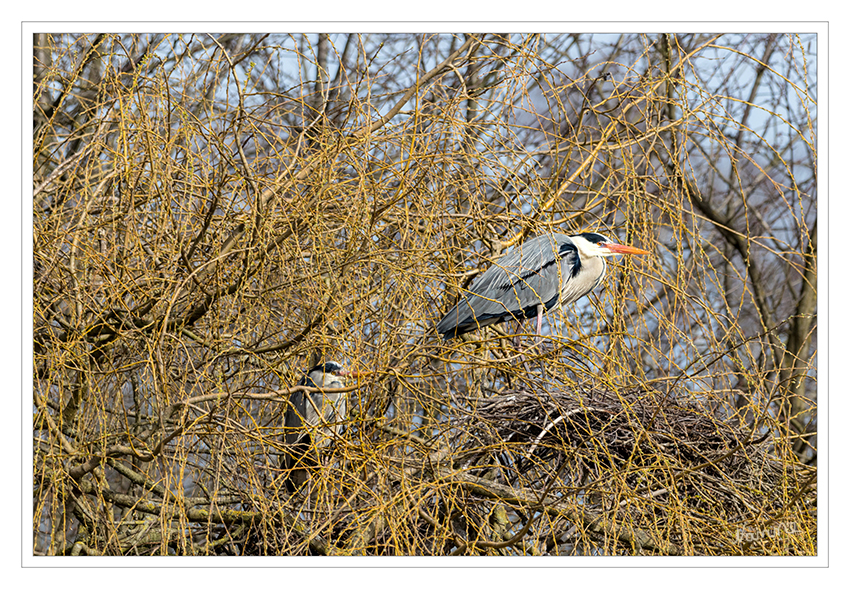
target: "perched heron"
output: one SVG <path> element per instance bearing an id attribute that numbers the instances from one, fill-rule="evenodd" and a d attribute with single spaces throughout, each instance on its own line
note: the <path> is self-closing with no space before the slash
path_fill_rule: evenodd
<path id="1" fill-rule="evenodd" d="M 525 242 L 501 258 L 476 279 L 468 290 L 437 325 L 437 331 L 447 340 L 483 327 L 513 319 L 519 321 L 529 318 L 537 317 L 536 335 L 541 336 L 542 313 L 558 306 L 574 302 L 592 291 L 603 279 L 607 264 L 605 258 L 617 254 L 641 255 L 651 253 L 631 246 L 617 244 L 597 233 L 583 233 L 571 236 L 555 233 L 538 236 Z"/>
<path id="2" fill-rule="evenodd" d="M 287 490 L 292 493 L 303 485 L 308 477 L 308 469 L 317 464 L 317 450 L 328 446 L 336 435 L 341 433 L 347 410 L 346 392 L 309 392 L 299 389 L 292 393 L 289 405 L 284 417 L 286 450 L 282 462 Z M 357 375 L 344 369 L 337 362 L 326 362 L 314 366 L 299 380 L 298 385 L 325 389 L 341 388 L 345 386 L 344 377 Z"/>

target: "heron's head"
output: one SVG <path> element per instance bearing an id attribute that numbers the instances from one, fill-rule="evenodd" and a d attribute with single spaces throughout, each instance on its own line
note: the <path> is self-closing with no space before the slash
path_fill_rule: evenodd
<path id="1" fill-rule="evenodd" d="M 311 368 L 307 374 L 307 378 L 313 382 L 317 388 L 339 388 L 345 386 L 345 378 L 350 376 L 357 377 L 360 373 L 343 369 L 341 365 L 332 361 L 319 364 Z"/>
<path id="2" fill-rule="evenodd" d="M 643 255 L 651 253 L 631 246 L 618 244 L 612 241 L 608 238 L 598 233 L 582 233 L 571 237 L 582 258 L 605 257 L 624 254 L 631 255 Z"/>

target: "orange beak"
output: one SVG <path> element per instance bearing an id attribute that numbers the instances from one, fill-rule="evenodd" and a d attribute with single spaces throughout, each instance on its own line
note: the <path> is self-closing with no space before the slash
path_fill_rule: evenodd
<path id="1" fill-rule="evenodd" d="M 356 378 L 363 377 L 372 373 L 369 371 L 359 371 L 341 370 L 336 373 L 340 376 L 347 377 L 352 377 Z"/>
<path id="2" fill-rule="evenodd" d="M 643 255 L 650 254 L 651 252 L 630 246 L 626 245 L 622 245 L 613 243 L 609 243 L 604 246 L 607 250 L 617 254 L 639 255 Z"/>

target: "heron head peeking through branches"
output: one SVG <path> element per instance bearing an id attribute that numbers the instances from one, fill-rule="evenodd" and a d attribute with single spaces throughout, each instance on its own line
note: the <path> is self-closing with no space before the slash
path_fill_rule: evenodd
<path id="1" fill-rule="evenodd" d="M 334 391 L 345 387 L 347 377 L 356 377 L 358 373 L 346 370 L 337 362 L 330 361 L 315 365 L 304 374 L 298 383 L 298 388 L 292 392 L 284 417 L 285 437 L 285 450 L 282 462 L 287 490 L 291 493 L 301 487 L 307 480 L 310 468 L 315 466 L 318 461 L 317 451 L 326 447 L 342 432 L 347 414 L 346 391 Z M 301 387 L 308 387 L 321 390 L 313 391 Z"/>

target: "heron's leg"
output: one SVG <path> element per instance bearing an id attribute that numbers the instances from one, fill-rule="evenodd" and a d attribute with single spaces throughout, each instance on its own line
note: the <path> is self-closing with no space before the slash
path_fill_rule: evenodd
<path id="1" fill-rule="evenodd" d="M 536 334 L 538 343 L 542 342 L 542 317 L 544 310 L 543 304 L 539 304 L 536 308 L 537 313 L 536 318 Z M 519 335 L 517 335 L 517 346 L 519 349 Z"/>
<path id="2" fill-rule="evenodd" d="M 536 333 L 541 355 L 540 360 L 541 377 L 545 378 L 545 368 L 543 359 L 542 354 L 542 344 L 543 340 L 542 335 L 542 319 L 544 308 L 542 304 L 537 306 L 537 324 Z"/>

